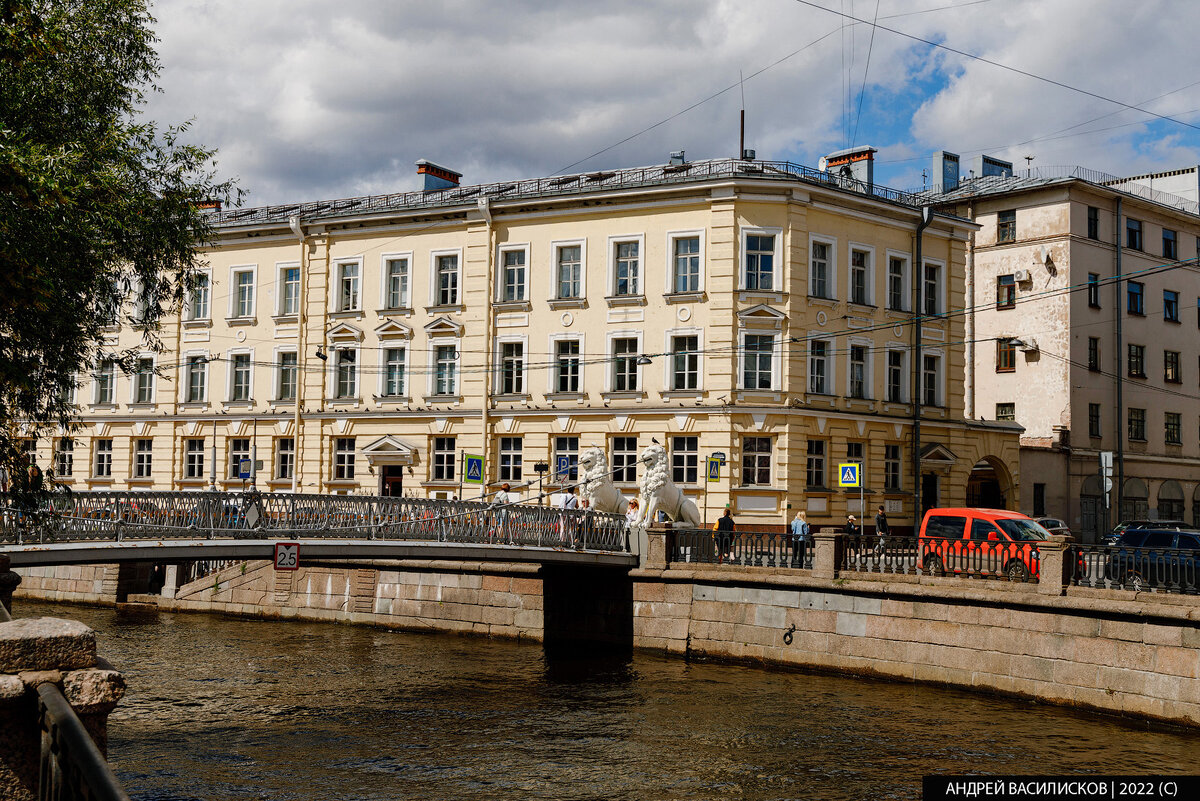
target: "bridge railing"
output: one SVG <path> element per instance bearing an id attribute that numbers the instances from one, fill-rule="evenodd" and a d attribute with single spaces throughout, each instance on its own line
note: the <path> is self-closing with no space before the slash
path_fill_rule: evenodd
<path id="1" fill-rule="evenodd" d="M 71 541 L 119 541 L 145 539 L 214 538 L 339 538 L 503 544 L 628 552 L 625 517 L 586 510 L 567 510 L 524 504 L 495 505 L 483 502 L 397 497 L 341 496 L 267 493 L 185 492 L 110 492 L 74 493 L 55 496 L 37 509 L 19 509 L 4 505 L 0 512 L 0 543 L 26 544 Z"/>

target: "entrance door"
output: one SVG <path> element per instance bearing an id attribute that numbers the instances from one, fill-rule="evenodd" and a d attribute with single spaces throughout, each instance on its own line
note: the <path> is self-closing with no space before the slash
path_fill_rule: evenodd
<path id="1" fill-rule="evenodd" d="M 922 475 L 921 495 L 922 507 L 922 518 L 925 511 L 938 506 L 938 478 L 937 474 L 927 473 Z"/>
<path id="2" fill-rule="evenodd" d="M 401 465 L 386 465 L 382 467 L 381 492 L 382 496 L 401 496 L 403 493 L 403 477 L 404 467 Z"/>

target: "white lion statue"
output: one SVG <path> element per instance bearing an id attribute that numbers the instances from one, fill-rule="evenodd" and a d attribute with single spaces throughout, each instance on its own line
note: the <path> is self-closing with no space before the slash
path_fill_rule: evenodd
<path id="1" fill-rule="evenodd" d="M 640 500 L 639 514 L 633 525 L 646 527 L 655 521 L 657 512 L 663 511 L 671 521 L 681 522 L 691 528 L 701 528 L 701 520 L 699 510 L 694 501 L 688 499 L 670 477 L 670 468 L 665 448 L 657 443 L 644 448 L 638 460 L 646 467 L 640 485 Z"/>
<path id="2" fill-rule="evenodd" d="M 594 446 L 582 452 L 578 460 L 581 473 L 580 498 L 588 500 L 590 508 L 598 512 L 617 514 L 625 514 L 629 500 L 614 486 L 605 449 Z"/>

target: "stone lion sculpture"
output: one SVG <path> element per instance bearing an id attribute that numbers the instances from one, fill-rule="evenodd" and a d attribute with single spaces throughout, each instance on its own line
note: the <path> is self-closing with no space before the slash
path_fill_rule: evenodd
<path id="1" fill-rule="evenodd" d="M 606 452 L 603 448 L 594 446 L 582 452 L 578 460 L 581 473 L 580 497 L 588 500 L 590 508 L 598 512 L 618 514 L 625 514 L 629 500 L 614 486 Z"/>
<path id="2" fill-rule="evenodd" d="M 656 520 L 657 512 L 663 511 L 670 520 L 683 523 L 689 528 L 701 528 L 701 520 L 699 510 L 694 501 L 688 499 L 670 477 L 670 468 L 665 448 L 657 443 L 644 448 L 639 458 L 645 467 L 640 484 L 640 503 L 638 519 L 634 522 L 635 526 L 647 526 Z"/>

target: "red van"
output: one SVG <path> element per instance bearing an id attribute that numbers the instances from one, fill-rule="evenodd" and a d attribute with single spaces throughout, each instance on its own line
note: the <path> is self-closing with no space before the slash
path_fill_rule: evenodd
<path id="1" fill-rule="evenodd" d="M 973 508 L 935 508 L 927 511 L 923 520 L 918 541 L 918 569 L 929 575 L 955 575 L 1004 576 L 1013 581 L 1028 581 L 1038 578 L 1040 558 L 1038 544 L 1048 539 L 1050 533 L 1027 515 L 1006 510 Z"/>

